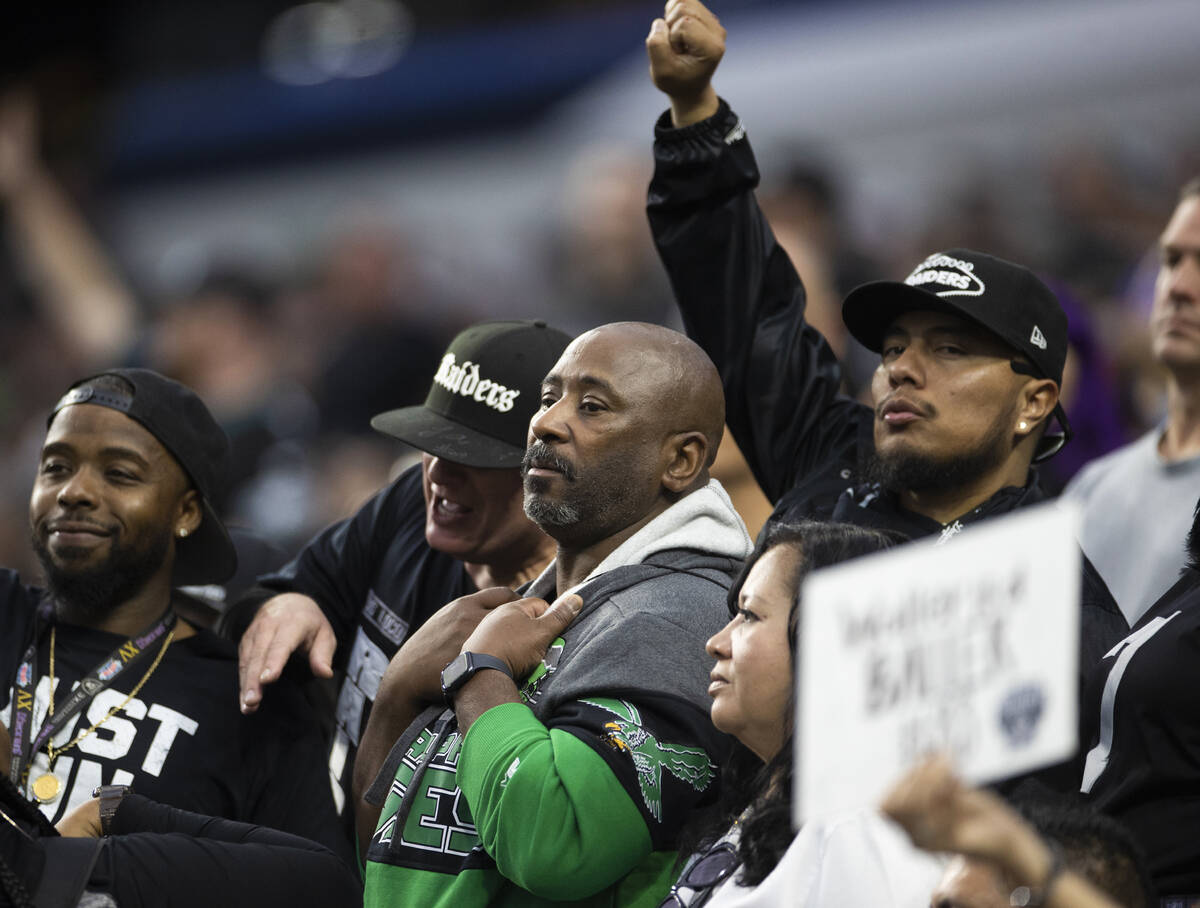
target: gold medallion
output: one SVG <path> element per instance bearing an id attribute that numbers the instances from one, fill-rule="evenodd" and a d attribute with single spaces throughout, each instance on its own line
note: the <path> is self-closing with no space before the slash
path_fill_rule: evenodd
<path id="1" fill-rule="evenodd" d="M 34 780 L 32 787 L 33 795 L 39 803 L 48 803 L 52 801 L 58 796 L 61 786 L 60 780 L 52 773 L 45 773 Z"/>

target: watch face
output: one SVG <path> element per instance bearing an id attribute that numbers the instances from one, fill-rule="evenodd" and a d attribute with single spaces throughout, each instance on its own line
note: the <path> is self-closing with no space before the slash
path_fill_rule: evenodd
<path id="1" fill-rule="evenodd" d="M 449 694 L 461 687 L 469 676 L 470 666 L 468 654 L 460 653 L 443 670 L 441 676 L 443 694 Z"/>

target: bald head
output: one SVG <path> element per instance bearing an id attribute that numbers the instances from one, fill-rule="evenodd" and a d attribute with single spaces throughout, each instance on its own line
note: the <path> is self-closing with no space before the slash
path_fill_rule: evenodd
<path id="1" fill-rule="evenodd" d="M 658 326 L 639 323 L 614 323 L 589 331 L 571 343 L 543 381 L 540 411 L 532 418 L 525 467 L 525 513 L 560 543 L 560 552 L 594 546 L 644 524 L 682 497 L 707 485 L 724 424 L 723 394 L 716 369 L 700 348 L 681 334 Z"/>
<path id="2" fill-rule="evenodd" d="M 708 355 L 685 334 L 654 324 L 638 322 L 618 322 L 601 326 L 580 336 L 570 347 L 593 348 L 598 343 L 613 360 L 613 365 L 623 377 L 623 391 L 656 414 L 662 422 L 663 429 L 670 433 L 698 432 L 704 436 L 708 445 L 706 467 L 711 465 L 716 456 L 723 433 L 725 414 L 724 396 L 719 373 Z"/>

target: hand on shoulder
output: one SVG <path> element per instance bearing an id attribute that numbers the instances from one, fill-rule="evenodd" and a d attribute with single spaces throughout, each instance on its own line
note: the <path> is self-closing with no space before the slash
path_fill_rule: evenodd
<path id="1" fill-rule="evenodd" d="M 243 713 L 253 713 L 262 703 L 262 685 L 272 683 L 278 679 L 292 653 L 301 650 L 308 654 L 310 667 L 315 677 L 328 678 L 333 676 L 332 661 L 337 642 L 332 626 L 312 597 L 297 593 L 281 593 L 264 602 L 239 643 L 239 667 L 240 705 Z"/>

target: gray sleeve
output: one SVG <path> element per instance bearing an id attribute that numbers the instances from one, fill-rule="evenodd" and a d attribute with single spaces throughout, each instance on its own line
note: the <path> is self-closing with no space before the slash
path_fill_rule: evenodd
<path id="1" fill-rule="evenodd" d="M 558 704 L 582 697 L 636 688 L 647 693 L 684 698 L 707 711 L 709 704 L 706 693 L 712 661 L 705 652 L 705 642 L 728 621 L 724 591 L 717 584 L 691 575 L 675 574 L 615 593 L 592 615 L 582 639 L 572 640 L 569 630 L 555 683 L 548 686 L 546 697 L 534 710 L 550 715 Z"/>

